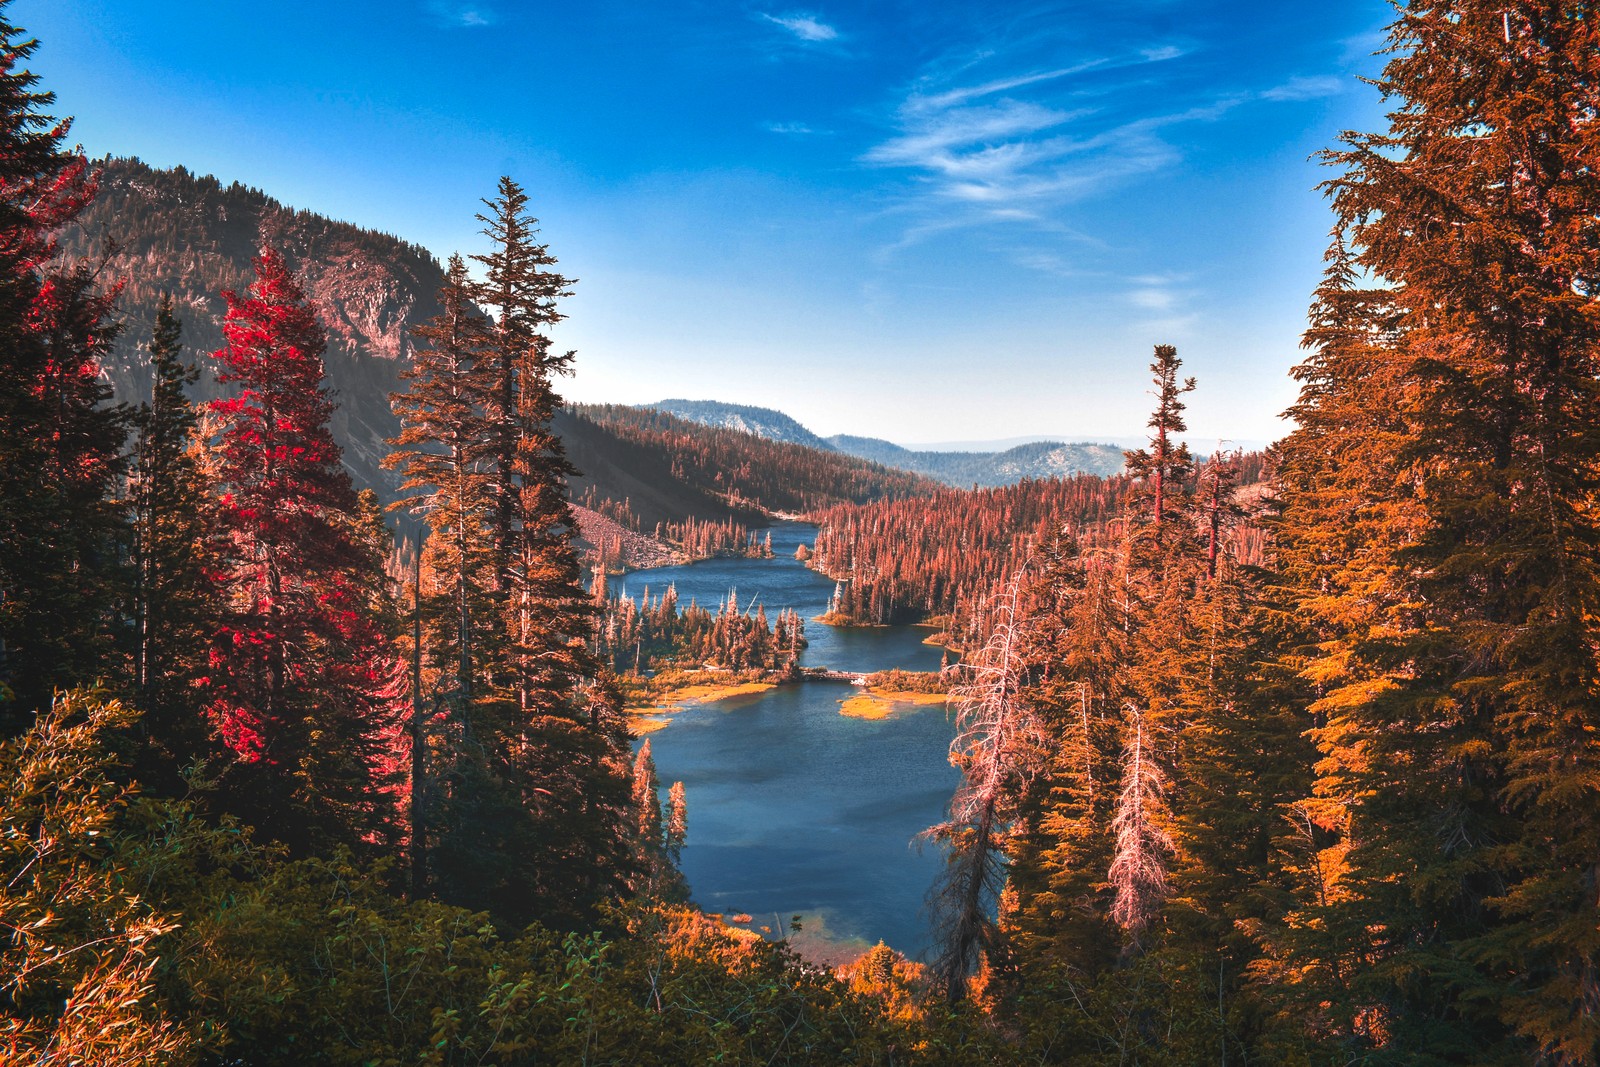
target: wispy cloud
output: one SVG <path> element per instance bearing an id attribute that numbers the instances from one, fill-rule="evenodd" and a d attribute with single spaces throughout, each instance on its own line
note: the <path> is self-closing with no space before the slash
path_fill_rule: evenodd
<path id="1" fill-rule="evenodd" d="M 1161 315 L 1170 315 L 1178 311 L 1190 294 L 1181 287 L 1187 279 L 1181 276 L 1145 275 L 1128 279 L 1130 286 L 1124 293 L 1125 299 L 1136 308 Z"/>
<path id="2" fill-rule="evenodd" d="M 1187 54 L 1186 50 L 1173 44 L 1143 49 L 1140 53 L 1147 62 L 1163 62 L 1179 58 Z"/>
<path id="3" fill-rule="evenodd" d="M 1106 59 L 1096 59 L 1072 66 L 1005 77 L 970 86 L 955 88 L 928 95 L 914 93 L 909 97 L 903 110 L 934 110 L 948 108 L 975 99 L 1051 81 L 1092 70 L 1107 65 L 1110 61 Z"/>
<path id="4" fill-rule="evenodd" d="M 830 135 L 833 131 L 817 129 L 801 122 L 781 122 L 772 121 L 763 124 L 763 128 L 770 132 L 785 136 L 798 137 Z"/>
<path id="5" fill-rule="evenodd" d="M 1105 187 L 1172 163 L 1180 154 L 1162 133 L 1169 126 L 1214 118 L 1239 101 L 1231 98 L 1180 111 L 1130 117 L 1116 99 L 1098 99 L 1074 85 L 1074 76 L 1167 61 L 1173 57 L 1164 47 L 1090 59 L 1073 65 L 1018 72 L 959 85 L 920 83 L 906 94 L 893 115 L 897 132 L 859 156 L 866 165 L 906 170 L 915 178 L 908 197 L 924 212 L 939 215 L 939 226 L 930 226 L 927 219 L 907 231 L 905 240 L 957 226 L 1025 222 L 1041 225 L 1054 221 L 1055 209 Z"/>
<path id="6" fill-rule="evenodd" d="M 448 26 L 462 28 L 476 28 L 494 26 L 499 20 L 498 14 L 487 3 L 475 3 L 468 0 L 428 0 L 427 11 L 438 21 Z"/>
<path id="7" fill-rule="evenodd" d="M 761 18 L 786 30 L 800 41 L 810 43 L 820 43 L 833 41 L 839 38 L 839 31 L 834 27 L 822 21 L 814 15 L 801 13 L 792 13 L 784 15 L 761 13 Z"/>
<path id="8" fill-rule="evenodd" d="M 1333 76 L 1312 76 L 1302 77 L 1296 76 L 1281 84 L 1262 91 L 1259 95 L 1265 100 L 1282 102 L 1291 101 L 1302 101 L 1327 97 L 1337 95 L 1345 91 L 1350 79 Z"/>

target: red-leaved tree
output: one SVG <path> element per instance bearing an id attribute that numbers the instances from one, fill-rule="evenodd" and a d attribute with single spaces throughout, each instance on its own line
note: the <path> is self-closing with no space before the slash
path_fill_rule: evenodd
<path id="1" fill-rule="evenodd" d="M 229 603 L 211 652 L 209 712 L 225 745 L 236 758 L 225 777 L 225 791 L 241 800 L 242 815 L 271 836 L 299 849 L 370 840 L 388 828 L 393 812 L 385 790 L 393 771 L 400 672 L 386 646 L 381 603 L 387 594 L 380 556 L 328 426 L 335 404 L 322 386 L 324 335 L 309 305 L 278 253 L 267 249 L 256 262 L 257 279 L 245 296 L 227 292 L 226 347 L 216 353 L 219 381 L 239 391 L 210 405 L 220 422 L 219 578 Z"/>

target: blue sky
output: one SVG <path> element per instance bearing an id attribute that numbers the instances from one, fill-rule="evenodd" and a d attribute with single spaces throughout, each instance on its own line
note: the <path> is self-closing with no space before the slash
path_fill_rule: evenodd
<path id="1" fill-rule="evenodd" d="M 522 182 L 564 272 L 580 279 L 560 339 L 580 353 L 569 397 L 635 403 L 676 395 L 780 407 L 820 433 L 849 432 L 908 443 L 1037 435 L 1077 439 L 1138 436 L 1147 415 L 1150 347 L 1172 342 L 1200 384 L 1189 405 L 1193 439 L 1256 442 L 1280 436 L 1309 295 L 1318 278 L 1330 223 L 1312 156 L 1345 129 L 1376 129 L 1383 110 L 1371 86 L 1391 9 L 1379 2 L 1260 5 L 1131 0 L 1121 3 L 766 3 L 459 0 L 239 4 L 229 0 L 15 0 L 7 15 L 43 42 L 34 64 L 88 153 L 130 155 L 256 185 L 284 202 L 418 240 L 439 255 L 480 250 L 473 215 L 502 172 Z"/>

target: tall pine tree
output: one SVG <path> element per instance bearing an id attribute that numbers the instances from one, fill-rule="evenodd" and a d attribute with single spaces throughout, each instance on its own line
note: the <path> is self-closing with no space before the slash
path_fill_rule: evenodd
<path id="1" fill-rule="evenodd" d="M 182 361 L 181 325 L 174 315 L 170 294 L 162 294 L 149 346 L 153 384 L 151 401 L 138 410 L 128 498 L 132 525 L 133 594 L 131 615 L 134 627 L 133 692 L 144 713 L 140 726 L 154 744 L 152 765 L 140 771 L 147 784 L 207 752 L 206 731 L 190 693 L 205 668 L 204 648 L 215 624 L 216 592 L 207 573 L 209 496 L 195 453 L 198 415 L 185 390 L 198 378 L 198 369 Z"/>
<path id="2" fill-rule="evenodd" d="M 95 189 L 84 158 L 64 149 L 70 123 L 47 115 L 54 96 L 36 89 L 38 78 L 24 66 L 38 45 L 5 19 L 0 4 L 0 732 L 24 727 L 50 701 L 53 688 L 92 681 L 114 663 L 113 609 L 121 594 L 120 512 L 114 501 L 126 431 L 126 413 L 107 404 L 111 392 L 99 373 L 99 360 L 116 332 L 108 318 L 110 303 L 88 266 L 65 272 L 51 268 L 57 230 L 82 211 Z"/>
<path id="3" fill-rule="evenodd" d="M 506 922 L 578 922 L 598 901 L 619 895 L 633 880 L 637 856 L 628 741 L 615 688 L 606 682 L 590 647 L 598 607 L 584 590 L 566 479 L 576 473 L 552 424 L 561 402 L 554 379 L 569 372 L 574 354 L 555 349 L 547 330 L 561 318 L 556 305 L 573 283 L 557 273 L 519 186 L 506 177 L 481 219 L 491 250 L 473 258 L 484 267 L 483 281 L 469 285 L 461 261 L 452 261 L 442 314 L 421 334 L 428 343 L 407 393 L 395 399 L 405 430 L 398 441 L 413 506 L 423 510 L 435 532 L 428 560 L 440 622 L 450 597 L 451 626 L 434 625 L 432 657 L 438 676 L 453 677 L 453 718 L 437 732 L 437 783 L 430 782 L 430 882 L 444 899 L 489 909 Z"/>
<path id="4" fill-rule="evenodd" d="M 488 692 L 486 673 L 491 651 L 502 646 L 502 621 L 494 600 L 494 526 L 498 519 L 495 450 L 488 412 L 495 380 L 485 347 L 489 323 L 473 304 L 465 265 L 459 256 L 451 256 L 440 298 L 442 313 L 413 332 L 422 343 L 404 376 L 408 390 L 391 398 L 402 429 L 383 465 L 403 470 L 402 498 L 395 504 L 420 514 L 431 530 L 421 557 L 426 583 L 422 610 L 427 623 L 425 648 L 434 685 L 450 691 L 458 702 L 469 706 L 475 694 Z"/>

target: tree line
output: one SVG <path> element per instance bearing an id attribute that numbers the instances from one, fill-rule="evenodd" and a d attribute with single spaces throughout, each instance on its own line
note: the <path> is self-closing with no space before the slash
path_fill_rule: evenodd
<path id="1" fill-rule="evenodd" d="M 695 603 L 681 606 L 673 585 L 652 599 L 647 588 L 639 599 L 606 596 L 602 585 L 603 615 L 598 631 L 598 650 L 614 673 L 638 678 L 648 672 L 676 666 L 692 668 L 705 667 L 798 675 L 798 654 L 807 647 L 803 621 L 795 610 L 784 608 L 769 620 L 764 604 L 741 610 L 735 589 L 713 611 Z"/>
<path id="2" fill-rule="evenodd" d="M 807 565 L 840 582 L 832 609 L 839 622 L 880 625 L 942 619 L 952 627 L 951 638 L 958 645 L 965 639 L 960 633 L 992 588 L 1063 534 L 1103 528 L 1127 511 L 1129 497 L 1142 484 L 1136 472 L 1111 477 L 1083 474 L 1061 479 L 1026 479 L 1009 486 L 977 489 L 943 489 L 928 496 L 853 505 L 839 504 L 813 515 L 820 526 Z M 1266 478 L 1267 457 L 1260 453 L 1218 454 L 1201 467 L 1227 471 L 1228 499 L 1217 501 L 1218 539 L 1233 545 L 1235 555 L 1253 562 L 1260 560 L 1263 542 L 1258 528 L 1242 520 L 1247 509 L 1233 495 L 1244 479 L 1258 487 Z"/>

